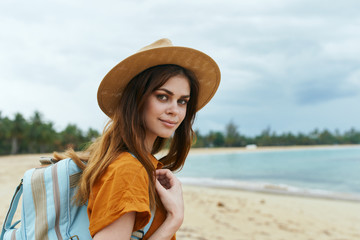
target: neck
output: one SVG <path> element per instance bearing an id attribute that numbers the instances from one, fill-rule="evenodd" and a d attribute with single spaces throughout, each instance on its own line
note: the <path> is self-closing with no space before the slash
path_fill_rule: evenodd
<path id="1" fill-rule="evenodd" d="M 154 143 L 156 139 L 156 135 L 155 137 L 149 136 L 147 136 L 145 140 L 145 148 L 146 148 L 145 150 L 149 153 L 151 153 L 153 148 Z"/>

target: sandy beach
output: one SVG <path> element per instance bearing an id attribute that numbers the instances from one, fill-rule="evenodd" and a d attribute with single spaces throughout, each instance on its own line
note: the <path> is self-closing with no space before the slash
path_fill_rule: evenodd
<path id="1" fill-rule="evenodd" d="M 293 239 L 298 240 L 355 240 L 360 239 L 360 202 L 324 199 L 253 192 L 239 190 L 192 186 L 184 185 L 185 217 L 183 225 L 177 234 L 178 239 L 196 239 L 200 240 L 211 239 L 258 240 L 266 239 L 279 240 Z M 12 195 L 21 178 L 26 170 L 39 165 L 39 156 L 49 156 L 48 154 L 36 155 L 27 155 L 5 156 L 0 157 L 0 224 L 4 220 Z M 213 151 L 244 151 L 244 149 L 195 150 L 191 154 Z M 19 211 L 14 218 L 19 219 Z"/>

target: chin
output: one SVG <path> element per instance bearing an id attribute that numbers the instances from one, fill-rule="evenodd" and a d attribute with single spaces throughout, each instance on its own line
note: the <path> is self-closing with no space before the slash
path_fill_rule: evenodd
<path id="1" fill-rule="evenodd" d="M 168 139 L 173 135 L 159 135 L 158 137 L 166 139 Z"/>
<path id="2" fill-rule="evenodd" d="M 174 132 L 170 132 L 172 133 L 166 133 L 160 134 L 157 136 L 165 139 L 167 139 L 173 136 Z"/>

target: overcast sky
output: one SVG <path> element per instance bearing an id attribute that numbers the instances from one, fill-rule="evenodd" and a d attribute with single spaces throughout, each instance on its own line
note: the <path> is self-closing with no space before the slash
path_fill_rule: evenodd
<path id="1" fill-rule="evenodd" d="M 46 120 L 54 122 L 57 129 L 61 130 L 69 123 L 75 123 L 84 130 L 91 127 L 101 131 L 107 119 L 98 107 L 96 97 L 98 85 L 107 72 L 120 61 L 145 46 L 160 38 L 169 37 L 175 45 L 191 47 L 202 51 L 213 57 L 219 64 L 222 74 L 220 87 L 212 102 L 199 112 L 195 125 L 203 134 L 211 130 L 222 131 L 231 120 L 238 126 L 241 133 L 254 136 L 269 127 L 278 133 L 291 131 L 307 133 L 316 128 L 343 131 L 354 127 L 360 130 L 360 0 L 335 1 L 299 0 L 249 0 L 245 1 L 229 0 L 187 0 L 183 1 L 155 0 L 148 1 L 132 0 L 127 1 L 111 0 L 100 1 L 66 0 L 49 1 L 43 0 L 0 0 L 0 110 L 3 116 L 13 117 L 16 112 L 22 113 L 27 119 L 37 110 L 41 112 Z"/>

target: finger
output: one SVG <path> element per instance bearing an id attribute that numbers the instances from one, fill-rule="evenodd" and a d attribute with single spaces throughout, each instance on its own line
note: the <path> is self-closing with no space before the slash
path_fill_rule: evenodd
<path id="1" fill-rule="evenodd" d="M 174 175 L 170 170 L 166 169 L 159 169 L 162 171 L 157 171 L 156 173 L 157 177 L 161 179 L 162 178 L 166 178 L 170 180 L 174 178 Z"/>
<path id="2" fill-rule="evenodd" d="M 156 171 L 156 177 L 165 188 L 168 189 L 172 188 L 175 185 L 180 184 L 179 180 L 176 177 L 169 169 L 159 169 L 157 170 Z"/>
<path id="3" fill-rule="evenodd" d="M 156 170 L 156 176 L 160 177 L 164 177 L 171 178 L 173 174 L 169 169 L 160 169 Z"/>
<path id="4" fill-rule="evenodd" d="M 164 195 L 166 190 L 162 184 L 157 180 L 156 179 L 155 188 L 159 195 L 160 196 Z"/>
<path id="5" fill-rule="evenodd" d="M 165 174 L 167 172 L 172 172 L 168 169 L 156 169 L 156 173 Z"/>
<path id="6" fill-rule="evenodd" d="M 160 181 L 170 181 L 173 177 L 173 175 L 171 171 L 167 170 L 163 171 L 160 171 L 156 172 L 156 178 Z"/>

